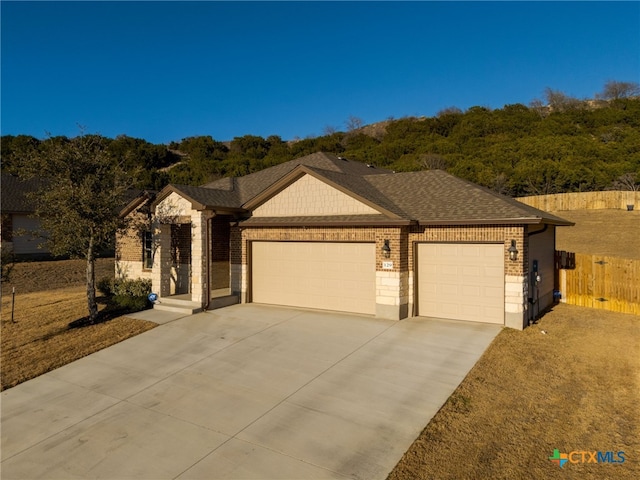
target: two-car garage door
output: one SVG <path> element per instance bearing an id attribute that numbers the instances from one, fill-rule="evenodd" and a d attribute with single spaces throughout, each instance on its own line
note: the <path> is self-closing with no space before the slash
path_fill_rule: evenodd
<path id="1" fill-rule="evenodd" d="M 375 247 L 374 243 L 286 242 L 253 241 L 251 251 L 251 302 L 369 314 L 376 314 L 376 296 Z M 417 314 L 423 316 L 504 324 L 504 244 L 424 243 L 417 246 L 416 267 L 416 288 Z"/>
<path id="2" fill-rule="evenodd" d="M 375 244 L 371 243 L 288 242 L 254 241 L 251 250 L 252 302 L 359 313 L 375 314 Z"/>
<path id="3" fill-rule="evenodd" d="M 426 243 L 417 245 L 417 289 L 418 315 L 423 316 L 504 324 L 504 244 L 484 244 Z"/>

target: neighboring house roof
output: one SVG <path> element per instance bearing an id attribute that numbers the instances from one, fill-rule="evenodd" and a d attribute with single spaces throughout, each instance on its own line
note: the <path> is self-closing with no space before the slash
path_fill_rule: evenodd
<path id="1" fill-rule="evenodd" d="M 38 177 L 24 180 L 15 175 L 2 173 L 0 177 L 0 193 L 1 200 L 0 209 L 3 213 L 12 213 L 31 214 L 35 213 L 36 208 L 34 202 L 28 198 L 28 194 L 35 192 L 43 185 L 43 179 Z M 123 211 L 128 210 L 123 214 L 125 215 L 134 208 L 147 199 L 146 195 L 152 194 L 156 192 L 148 192 L 137 189 L 129 189 L 124 196 L 124 200 L 127 204 Z M 128 211 L 129 205 L 136 205 Z"/>
<path id="2" fill-rule="evenodd" d="M 40 186 L 41 180 L 37 178 L 27 180 L 23 180 L 14 175 L 2 173 L 0 179 L 1 201 L 0 208 L 3 213 L 22 213 L 27 214 L 35 212 L 35 207 L 32 201 L 28 198 L 27 194 L 36 191 Z"/>
<path id="3" fill-rule="evenodd" d="M 247 212 L 255 208 L 306 174 L 313 176 L 379 211 L 381 215 L 355 215 L 328 217 L 305 217 L 251 218 L 241 221 L 245 225 L 283 225 L 324 223 L 339 224 L 367 223 L 372 224 L 401 224 L 418 223 L 428 225 L 532 224 L 543 223 L 558 225 L 573 225 L 570 222 L 439 170 L 398 173 L 324 153 L 317 153 L 297 159 L 239 178 L 223 178 L 199 187 L 179 185 L 168 185 L 156 198 L 155 205 L 172 192 L 176 192 L 191 202 L 197 210 L 209 208 L 228 211 Z"/>

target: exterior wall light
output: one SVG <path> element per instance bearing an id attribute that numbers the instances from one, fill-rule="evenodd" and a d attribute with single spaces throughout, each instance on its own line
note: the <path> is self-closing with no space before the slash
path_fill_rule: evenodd
<path id="1" fill-rule="evenodd" d="M 391 254 L 391 249 L 389 243 L 390 242 L 387 238 L 385 241 L 384 239 L 384 244 L 382 247 L 382 251 L 384 258 L 390 258 Z"/>
<path id="2" fill-rule="evenodd" d="M 511 240 L 511 245 L 508 249 L 509 257 L 511 261 L 516 261 L 518 257 L 518 251 L 516 247 L 516 240 Z"/>

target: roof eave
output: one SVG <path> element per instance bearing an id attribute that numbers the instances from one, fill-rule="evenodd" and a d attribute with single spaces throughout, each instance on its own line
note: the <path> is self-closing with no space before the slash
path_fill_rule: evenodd
<path id="1" fill-rule="evenodd" d="M 119 216 L 123 218 L 130 214 L 133 211 L 143 204 L 147 201 L 154 197 L 154 195 L 147 191 L 145 191 L 129 202 L 124 208 L 119 211 Z"/>
<path id="2" fill-rule="evenodd" d="M 327 220 L 311 221 L 287 220 L 284 217 L 281 222 L 262 222 L 258 221 L 247 223 L 239 222 L 239 227 L 244 228 L 285 227 L 373 227 L 396 226 L 409 226 L 417 223 L 415 221 L 402 219 L 376 220 L 365 220 L 361 221 L 353 220 Z"/>
<path id="3" fill-rule="evenodd" d="M 481 219 L 459 219 L 425 220 L 418 220 L 419 225 L 425 226 L 432 225 L 520 225 L 543 224 L 547 224 L 559 226 L 569 226 L 574 225 L 570 222 L 560 221 L 538 217 L 523 217 L 519 218 L 503 218 Z"/>

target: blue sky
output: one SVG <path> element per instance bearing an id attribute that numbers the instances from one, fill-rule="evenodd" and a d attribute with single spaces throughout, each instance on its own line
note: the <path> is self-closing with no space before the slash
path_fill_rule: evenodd
<path id="1" fill-rule="evenodd" d="M 640 2 L 163 2 L 1 2 L 1 134 L 30 134 L 42 139 L 46 134 L 76 136 L 80 124 L 89 132 L 112 137 L 123 134 L 162 144 L 194 135 L 210 135 L 221 141 L 244 135 L 280 135 L 284 140 L 320 135 L 328 125 L 344 131 L 347 118 L 352 115 L 368 123 L 405 116 L 432 116 L 445 107 L 467 108 L 478 105 L 495 108 L 542 98 L 546 86 L 580 98 L 592 98 L 608 80 L 640 82 Z"/>

